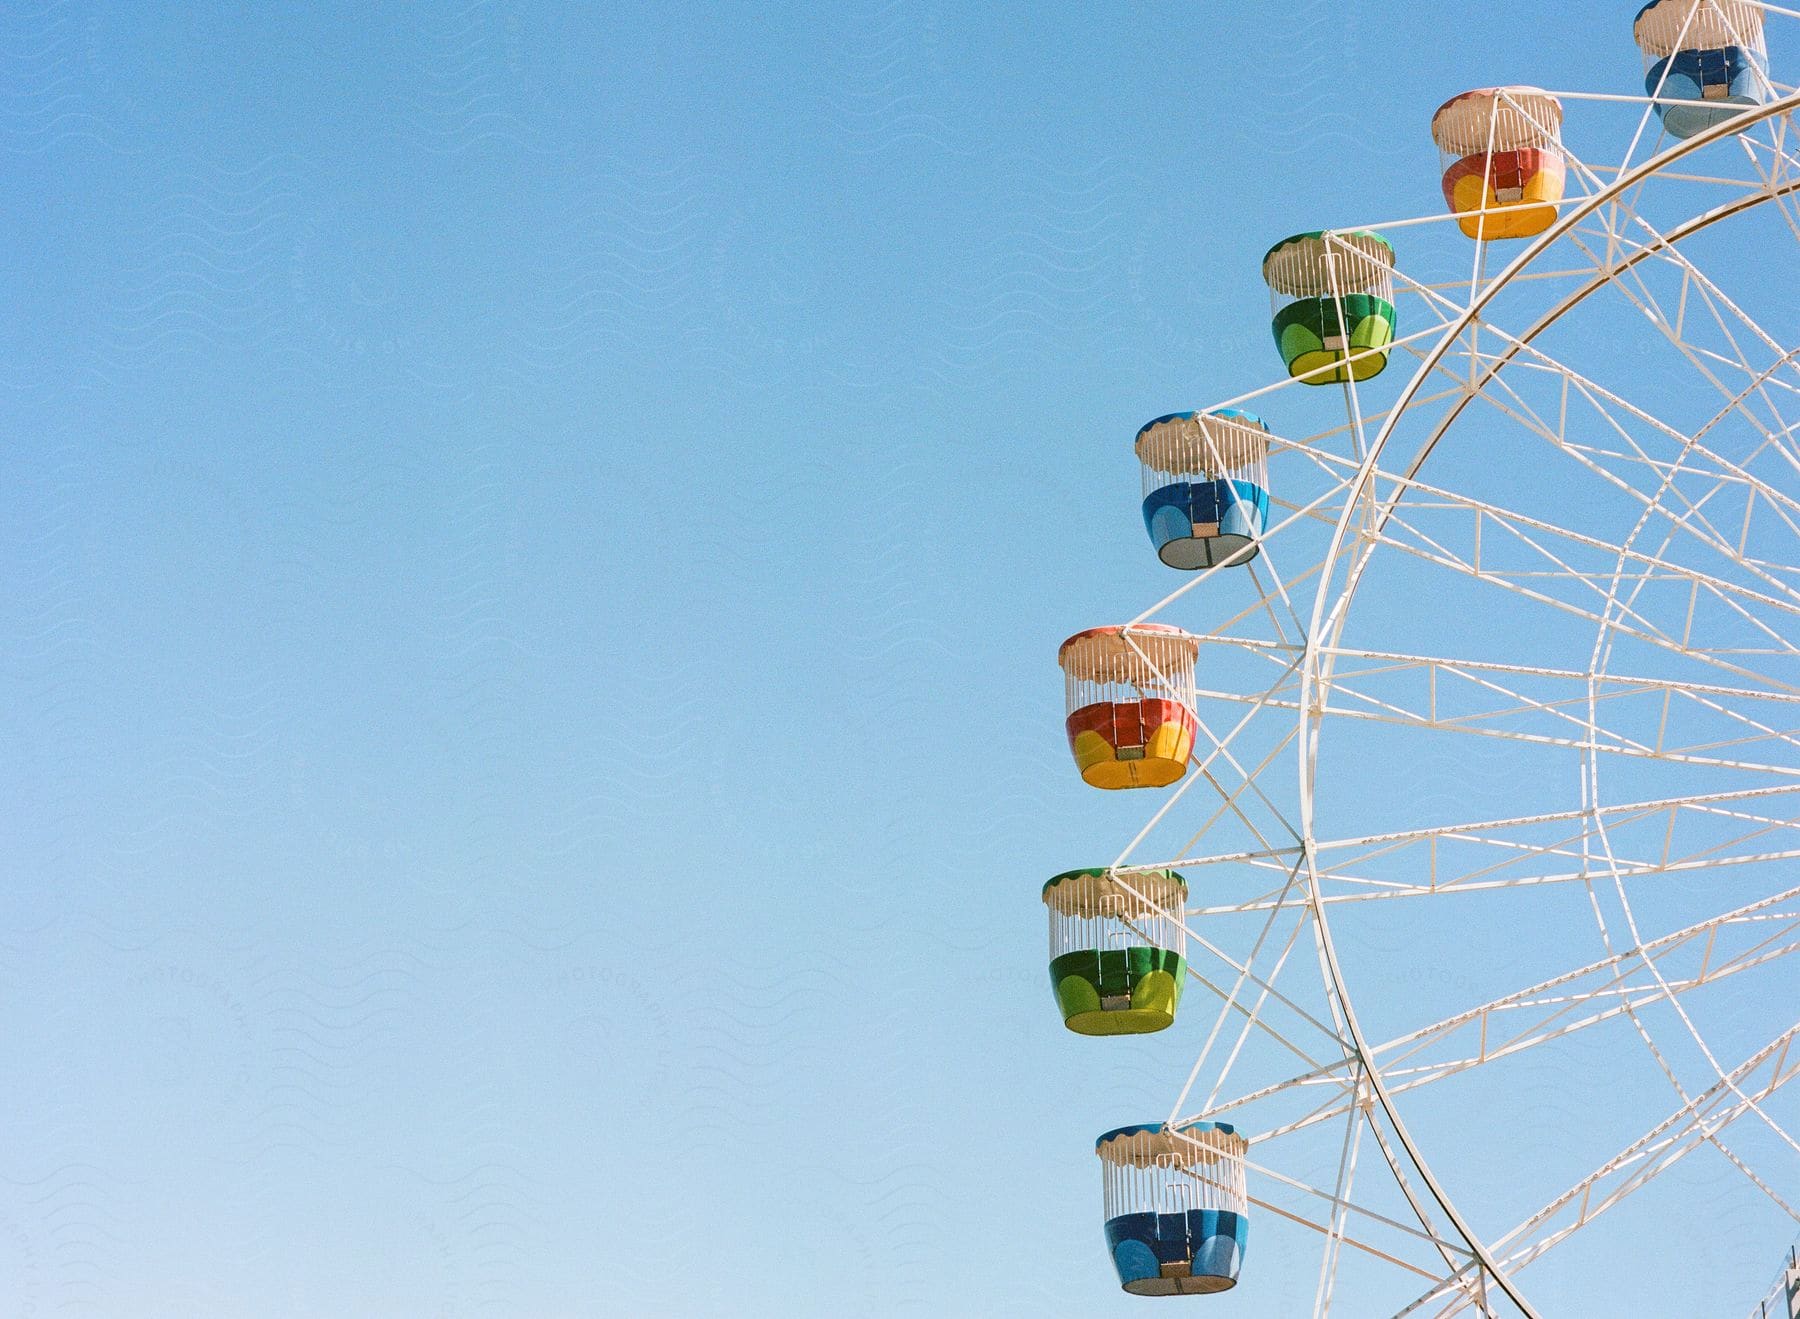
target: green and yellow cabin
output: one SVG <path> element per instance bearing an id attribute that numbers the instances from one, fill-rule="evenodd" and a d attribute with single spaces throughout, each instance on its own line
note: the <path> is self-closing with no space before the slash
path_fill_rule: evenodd
<path id="1" fill-rule="evenodd" d="M 1083 869 L 1058 874 L 1045 885 L 1042 894 L 1049 916 L 1051 982 L 1067 1029 L 1085 1035 L 1145 1034 L 1163 1030 L 1174 1022 L 1185 976 L 1185 879 L 1172 870 L 1114 872 L 1106 869 Z"/>
<path id="2" fill-rule="evenodd" d="M 1388 241 L 1370 231 L 1310 232 L 1285 239 L 1267 252 L 1261 270 L 1272 297 L 1273 333 L 1290 376 L 1315 386 L 1371 379 L 1385 369 L 1396 326 L 1393 284 L 1395 253 Z"/>
<path id="3" fill-rule="evenodd" d="M 1464 235 L 1485 241 L 1531 237 L 1543 232 L 1555 222 L 1566 187 L 1567 161 L 1560 138 L 1563 110 L 1558 98 L 1537 88 L 1513 86 L 1468 91 L 1443 104 L 1433 117 L 1430 130 L 1442 157 L 1442 192 Z"/>

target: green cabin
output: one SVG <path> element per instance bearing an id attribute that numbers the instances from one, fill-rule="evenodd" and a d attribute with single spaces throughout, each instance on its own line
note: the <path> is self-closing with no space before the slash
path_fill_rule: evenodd
<path id="1" fill-rule="evenodd" d="M 1263 277 L 1271 291 L 1274 336 L 1290 376 L 1314 386 L 1371 379 L 1385 369 L 1396 328 L 1393 282 L 1395 251 L 1385 239 L 1370 231 L 1331 232 L 1319 231 L 1291 236 L 1271 248 L 1263 260 Z"/>
<path id="2" fill-rule="evenodd" d="M 1143 1034 L 1159 1031 L 1173 1024 L 1185 976 L 1185 879 L 1172 870 L 1114 872 L 1107 869 L 1083 869 L 1058 874 L 1044 886 L 1042 897 L 1049 911 L 1052 985 L 1067 1028 L 1083 1035 Z"/>

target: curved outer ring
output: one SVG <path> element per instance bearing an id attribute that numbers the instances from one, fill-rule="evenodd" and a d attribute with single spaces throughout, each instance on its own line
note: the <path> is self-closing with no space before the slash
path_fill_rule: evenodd
<path id="1" fill-rule="evenodd" d="M 1435 1178 L 1403 1122 L 1383 1079 L 1372 1063 L 1367 1041 L 1354 1014 L 1319 892 L 1314 820 L 1313 773 L 1321 724 L 1314 707 L 1331 683 L 1332 660 L 1320 650 L 1320 636 L 1329 626 L 1334 644 L 1341 634 L 1350 603 L 1371 554 L 1365 549 L 1350 565 L 1340 590 L 1333 596 L 1329 569 L 1322 577 L 1314 602 L 1301 668 L 1299 763 L 1299 799 L 1309 899 L 1322 960 L 1363 1076 L 1418 1177 L 1485 1275 L 1530 1319 L 1541 1318 L 1468 1225 Z M 1402 390 L 1350 486 L 1325 562 L 1335 564 L 1350 533 L 1352 519 L 1372 483 L 1378 460 L 1409 405 L 1452 346 L 1500 291 L 1581 221 L 1607 203 L 1692 152 L 1767 119 L 1800 110 L 1799 92 L 1736 115 L 1615 177 L 1610 185 L 1565 213 L 1499 274 L 1444 331 Z M 1592 294 L 1612 281 L 1617 267 L 1567 297 L 1527 331 L 1480 376 L 1478 386 L 1463 396 L 1433 431 L 1405 471 L 1409 480 L 1470 401 L 1518 351 Z M 1697 217 L 1625 260 L 1626 268 L 1710 225 L 1782 195 L 1800 192 L 1800 178 L 1775 190 L 1755 193 Z M 1386 522 L 1405 485 L 1377 513 L 1377 527 Z"/>

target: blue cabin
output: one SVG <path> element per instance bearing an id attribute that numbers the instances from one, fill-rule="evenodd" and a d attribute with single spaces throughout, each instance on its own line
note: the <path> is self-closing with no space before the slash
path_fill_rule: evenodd
<path id="1" fill-rule="evenodd" d="M 1270 430 L 1260 417 L 1229 407 L 1206 413 L 1186 412 L 1161 416 L 1138 430 L 1135 449 L 1143 468 L 1143 516 L 1148 533 L 1161 561 L 1176 569 L 1191 571 L 1250 561 L 1259 553 L 1259 540 L 1267 526 L 1269 509 L 1267 462 Z"/>
<path id="2" fill-rule="evenodd" d="M 1213 1295 L 1236 1287 L 1247 1242 L 1248 1222 L 1245 1165 L 1248 1141 L 1227 1123 L 1198 1122 L 1176 1127 L 1159 1124 L 1124 1127 L 1104 1134 L 1096 1143 L 1105 1178 L 1105 1240 L 1123 1289 L 1136 1296 Z"/>
<path id="3" fill-rule="evenodd" d="M 1638 13 L 1633 32 L 1647 63 L 1645 82 L 1647 94 L 1656 99 L 1656 112 L 1671 136 L 1686 139 L 1740 114 L 1747 107 L 1763 104 L 1771 92 L 1761 10 L 1743 0 L 1652 0 Z"/>

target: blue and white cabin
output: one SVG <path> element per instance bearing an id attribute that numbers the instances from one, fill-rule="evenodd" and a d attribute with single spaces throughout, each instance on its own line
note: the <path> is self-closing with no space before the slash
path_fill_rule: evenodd
<path id="1" fill-rule="evenodd" d="M 1667 131 L 1676 138 L 1689 138 L 1766 101 L 1771 95 L 1762 10 L 1747 0 L 1653 0 L 1638 12 L 1633 34 L 1646 60 L 1645 86 Z"/>
<path id="2" fill-rule="evenodd" d="M 1160 1124 L 1127 1127 L 1108 1132 L 1096 1141 L 1096 1151 L 1103 1165 L 1107 1245 L 1125 1292 L 1142 1296 L 1206 1295 L 1227 1291 L 1236 1285 L 1247 1241 L 1246 1139 L 1227 1123 L 1196 1122 L 1178 1128 Z"/>
<path id="3" fill-rule="evenodd" d="M 1268 475 L 1269 427 L 1252 413 L 1226 408 L 1206 413 L 1182 412 L 1157 418 L 1140 429 L 1134 446 L 1143 468 L 1143 512 L 1146 528 L 1161 560 L 1170 567 L 1192 571 L 1229 563 L 1246 563 L 1257 555 L 1269 510 Z"/>

